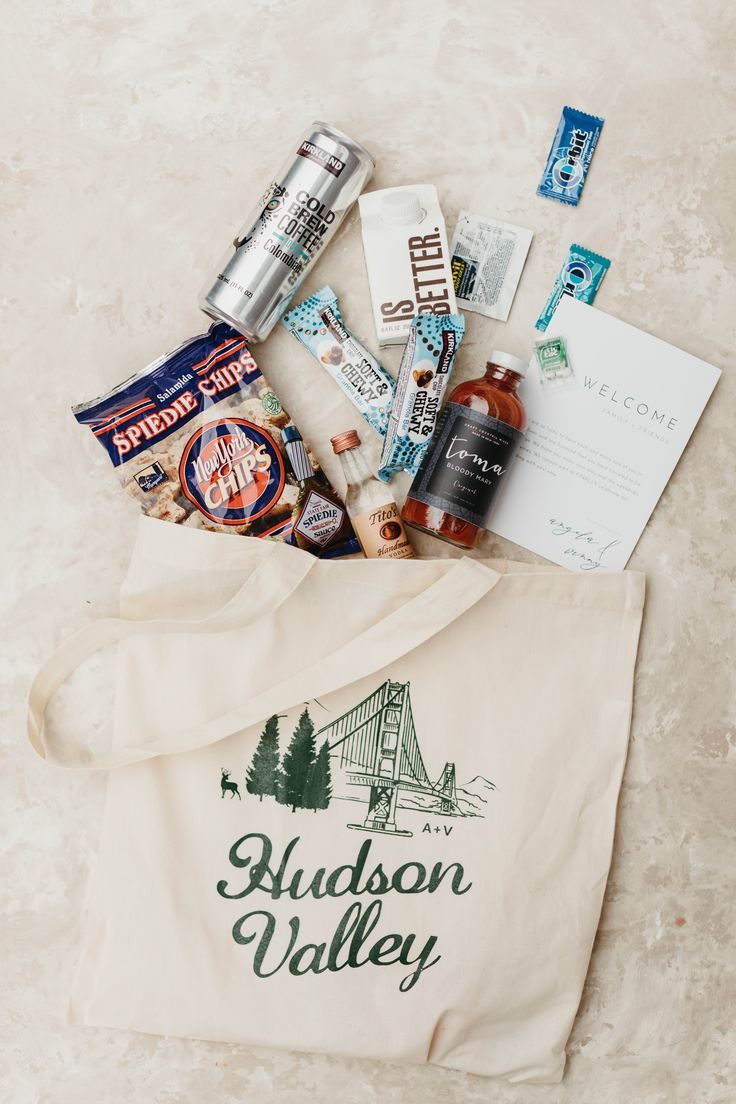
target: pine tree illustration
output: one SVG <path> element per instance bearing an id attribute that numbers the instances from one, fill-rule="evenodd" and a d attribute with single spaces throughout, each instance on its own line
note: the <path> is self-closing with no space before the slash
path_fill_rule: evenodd
<path id="1" fill-rule="evenodd" d="M 278 769 L 275 786 L 275 797 L 277 802 L 281 804 L 288 804 L 286 793 L 286 787 L 285 776 L 283 766 Z"/>
<path id="2" fill-rule="evenodd" d="M 304 799 L 304 807 L 315 811 L 328 808 L 331 798 L 331 776 L 329 752 L 329 744 L 326 739 L 322 744 L 309 774 Z"/>
<path id="3" fill-rule="evenodd" d="M 246 788 L 249 793 L 257 795 L 261 801 L 264 795 L 276 796 L 279 785 L 279 775 L 278 716 L 274 715 L 267 720 L 256 749 L 250 766 L 246 772 Z"/>
<path id="4" fill-rule="evenodd" d="M 304 807 L 305 793 L 311 770 L 315 761 L 314 725 L 307 709 L 305 709 L 300 718 L 287 750 L 284 755 L 282 765 L 283 783 L 279 790 L 278 799 L 284 804 L 291 806 L 292 812 L 298 807 Z"/>

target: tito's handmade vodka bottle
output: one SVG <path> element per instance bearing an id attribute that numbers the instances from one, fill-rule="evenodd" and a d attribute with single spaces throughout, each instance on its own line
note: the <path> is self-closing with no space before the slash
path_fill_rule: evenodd
<path id="1" fill-rule="evenodd" d="M 347 484 L 345 503 L 356 534 L 367 558 L 413 558 L 414 554 L 402 522 L 398 508 L 385 485 L 373 475 L 360 449 L 360 439 L 356 430 L 348 430 L 330 439 L 334 451 L 340 457 Z"/>

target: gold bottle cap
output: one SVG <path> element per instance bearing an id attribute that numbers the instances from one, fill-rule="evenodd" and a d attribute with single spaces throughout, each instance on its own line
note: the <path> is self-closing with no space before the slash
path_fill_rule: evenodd
<path id="1" fill-rule="evenodd" d="M 354 428 L 335 435 L 331 439 L 331 443 L 335 454 L 360 446 L 361 442 L 358 433 Z"/>

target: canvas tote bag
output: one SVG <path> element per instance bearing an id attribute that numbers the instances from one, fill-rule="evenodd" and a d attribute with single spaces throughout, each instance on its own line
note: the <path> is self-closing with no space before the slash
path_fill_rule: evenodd
<path id="1" fill-rule="evenodd" d="M 63 647 L 36 678 L 30 697 L 29 736 L 38 754 L 63 767 L 111 768 L 98 859 L 91 877 L 84 938 L 69 1007 L 73 1023 L 435 1065 L 518 1081 L 556 1081 L 562 1077 L 565 1045 L 580 999 L 609 868 L 617 800 L 627 748 L 634 668 L 643 602 L 643 577 L 637 573 L 571 574 L 558 569 L 471 559 L 327 562 L 280 544 L 185 529 L 144 517 L 122 595 L 122 619 L 93 623 Z M 92 702 L 69 723 L 53 723 L 49 699 L 85 657 L 113 642 L 119 643 L 111 737 L 79 749 L 70 730 L 92 729 Z"/>

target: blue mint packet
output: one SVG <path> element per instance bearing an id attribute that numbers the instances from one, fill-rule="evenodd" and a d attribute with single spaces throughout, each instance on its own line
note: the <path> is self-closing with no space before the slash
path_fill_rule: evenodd
<path id="1" fill-rule="evenodd" d="M 537 330 L 545 331 L 562 296 L 569 295 L 586 303 L 592 303 L 599 287 L 610 265 L 610 260 L 578 244 L 571 244 L 568 254 L 560 272 L 556 278 L 545 308 L 535 324 Z"/>
<path id="2" fill-rule="evenodd" d="M 537 194 L 570 205 L 578 204 L 593 153 L 605 120 L 565 105 L 550 149 L 542 179 L 537 189 Z"/>

